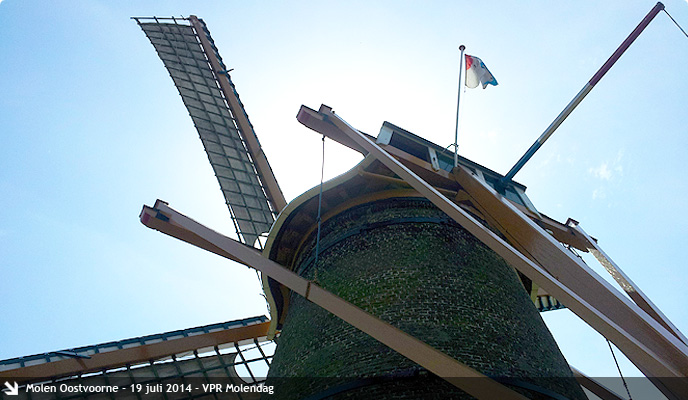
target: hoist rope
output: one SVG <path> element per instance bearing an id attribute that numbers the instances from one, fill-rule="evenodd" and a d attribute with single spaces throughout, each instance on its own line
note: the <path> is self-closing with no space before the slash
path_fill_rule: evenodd
<path id="1" fill-rule="evenodd" d="M 317 274 L 318 270 L 317 267 L 318 263 L 320 247 L 321 225 L 322 198 L 323 192 L 324 173 L 325 155 L 325 136 L 323 133 L 322 138 L 322 154 L 321 175 L 319 195 L 318 202 L 317 225 L 317 231 L 316 244 L 314 264 L 314 280 L 317 284 L 318 278 Z"/>
<path id="2" fill-rule="evenodd" d="M 688 39 L 688 34 L 668 12 L 666 9 L 663 10 L 667 15 L 681 31 Z"/>
<path id="3" fill-rule="evenodd" d="M 616 365 L 618 371 L 629 398 L 629 400 L 632 400 L 632 398 L 628 387 L 625 379 L 622 374 L 620 367 L 610 342 L 608 339 L 606 339 L 612 355 Z"/>

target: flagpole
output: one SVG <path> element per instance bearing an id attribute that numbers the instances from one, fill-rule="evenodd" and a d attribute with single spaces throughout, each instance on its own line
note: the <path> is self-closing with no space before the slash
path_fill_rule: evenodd
<path id="1" fill-rule="evenodd" d="M 464 58 L 464 54 L 465 46 L 460 44 L 460 60 L 459 71 L 458 92 L 457 99 L 456 122 L 455 132 L 454 149 L 454 167 L 458 167 L 458 136 L 459 114 L 460 98 L 462 86 L 462 67 Z"/>

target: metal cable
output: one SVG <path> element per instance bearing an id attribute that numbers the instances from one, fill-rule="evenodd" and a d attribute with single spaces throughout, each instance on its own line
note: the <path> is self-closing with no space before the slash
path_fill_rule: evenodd
<path id="1" fill-rule="evenodd" d="M 608 339 L 606 339 L 612 355 L 616 365 L 618 371 L 629 398 L 629 400 L 633 400 L 632 399 L 629 389 L 620 369 L 620 367 L 614 353 L 611 343 Z"/>
<path id="2" fill-rule="evenodd" d="M 324 171 L 325 157 L 325 136 L 323 133 L 322 138 L 322 156 L 321 173 L 321 177 L 319 195 L 318 203 L 317 226 L 316 249 L 315 253 L 314 268 L 314 281 L 317 282 L 317 267 L 320 247 L 321 225 L 322 196 L 323 194 Z"/>
<path id="3" fill-rule="evenodd" d="M 667 15 L 681 31 L 688 39 L 688 34 L 668 12 L 666 9 L 663 10 Z"/>

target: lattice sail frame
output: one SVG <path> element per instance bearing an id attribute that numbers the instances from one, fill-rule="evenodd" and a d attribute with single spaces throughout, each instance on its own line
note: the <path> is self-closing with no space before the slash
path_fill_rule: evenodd
<path id="1" fill-rule="evenodd" d="M 195 18 L 199 24 L 194 26 L 192 18 L 163 18 L 134 18 L 153 45 L 175 84 L 198 132 L 228 206 L 241 242 L 252 246 L 262 233 L 269 231 L 279 211 L 274 199 L 267 195 L 260 172 L 256 167 L 250 148 L 246 141 L 246 134 L 255 135 L 224 64 L 203 21 Z M 219 79 L 227 79 L 233 93 L 226 94 Z M 218 60 L 223 70 L 216 73 L 210 62 L 211 57 Z M 206 53 L 200 34 L 213 48 L 213 54 Z M 235 96 L 237 105 L 232 108 L 229 96 Z M 203 32 L 197 32 L 200 24 Z M 241 118 L 247 123 L 242 124 Z"/>
<path id="2" fill-rule="evenodd" d="M 267 318 L 263 316 L 249 318 L 88 346 L 5 360 L 0 360 L 0 379 L 20 382 L 18 399 L 31 398 L 36 399 L 55 398 L 55 393 L 41 394 L 27 393 L 26 384 L 53 386 L 117 386 L 121 389 L 114 398 L 143 398 L 147 389 L 170 384 L 184 385 L 185 389 L 179 393 L 185 398 L 217 398 L 201 389 L 203 384 L 241 385 L 254 386 L 264 384 L 276 344 L 265 336 Z M 111 397 L 97 392 L 75 392 L 70 394 L 60 389 L 60 399 L 94 399 Z M 82 360 L 85 364 L 78 368 L 64 364 L 74 360 Z M 103 367 L 90 371 L 88 366 L 92 363 L 105 363 Z M 248 327 L 262 333 L 254 334 L 237 332 Z M 34 378 L 36 367 L 53 374 L 39 374 Z M 189 348 L 189 340 L 206 345 Z M 238 395 L 226 394 L 225 398 L 243 398 Z M 138 383 L 139 389 L 131 388 Z"/>

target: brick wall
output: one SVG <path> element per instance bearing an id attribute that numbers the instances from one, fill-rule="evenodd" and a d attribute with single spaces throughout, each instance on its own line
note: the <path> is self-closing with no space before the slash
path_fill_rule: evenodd
<path id="1" fill-rule="evenodd" d="M 298 274 L 311 279 L 316 278 L 320 285 L 358 306 L 489 376 L 514 378 L 516 385 L 530 384 L 539 387 L 535 392 L 519 389 L 533 398 L 551 398 L 538 395 L 537 390 L 552 391 L 571 399 L 585 399 L 579 386 L 575 384 L 567 364 L 516 274 L 503 260 L 426 200 L 405 198 L 379 201 L 352 208 L 326 221 L 322 227 L 319 261 L 314 265 L 315 237 L 310 237 L 296 261 Z M 407 359 L 298 295 L 293 296 L 269 375 L 281 398 L 302 399 L 329 390 L 336 399 L 362 398 L 469 398 Z M 275 379 L 278 377 L 320 377 L 324 379 Z"/>

